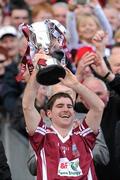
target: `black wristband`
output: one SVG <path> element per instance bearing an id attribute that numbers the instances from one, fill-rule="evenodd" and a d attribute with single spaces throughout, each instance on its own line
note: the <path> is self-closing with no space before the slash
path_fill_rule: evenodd
<path id="1" fill-rule="evenodd" d="M 110 74 L 112 72 L 108 71 L 110 72 L 106 72 L 108 73 L 102 78 L 106 79 L 107 79 L 107 78 Z"/>

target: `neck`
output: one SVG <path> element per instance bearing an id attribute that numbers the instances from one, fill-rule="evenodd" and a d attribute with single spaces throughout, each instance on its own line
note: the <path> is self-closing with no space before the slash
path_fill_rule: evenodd
<path id="1" fill-rule="evenodd" d="M 64 127 L 63 129 L 63 127 L 59 127 L 55 124 L 52 125 L 56 130 L 63 138 L 67 136 L 70 131 L 72 127 L 73 126 L 68 127 Z"/>
<path id="2" fill-rule="evenodd" d="M 92 40 L 90 39 L 85 39 L 87 40 L 82 40 L 83 44 L 87 45 L 91 45 L 89 46 L 93 45 L 91 44 Z"/>

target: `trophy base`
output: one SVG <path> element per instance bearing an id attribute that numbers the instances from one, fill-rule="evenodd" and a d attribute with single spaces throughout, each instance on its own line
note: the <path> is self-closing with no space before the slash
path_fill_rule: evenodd
<path id="1" fill-rule="evenodd" d="M 59 78 L 61 77 L 64 78 L 66 74 L 65 70 L 62 66 L 56 65 L 51 65 L 41 70 L 39 70 L 39 72 L 37 74 L 36 78 L 38 83 L 43 84 L 41 85 L 45 85 L 49 86 L 47 85 L 52 85 L 56 84 L 60 82 Z"/>

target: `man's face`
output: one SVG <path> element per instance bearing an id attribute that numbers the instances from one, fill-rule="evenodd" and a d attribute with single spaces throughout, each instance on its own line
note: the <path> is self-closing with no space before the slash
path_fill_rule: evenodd
<path id="1" fill-rule="evenodd" d="M 19 50 L 18 46 L 19 47 L 18 39 L 16 37 L 9 35 L 7 35 L 1 39 L 1 44 L 5 49 L 6 47 L 7 52 L 8 50 L 8 55 L 10 58 L 14 58 L 18 53 L 18 48 Z"/>
<path id="2" fill-rule="evenodd" d="M 120 10 L 120 0 L 114 0 L 111 2 L 111 6 L 113 6 L 118 10 Z"/>
<path id="3" fill-rule="evenodd" d="M 108 8 L 104 9 L 105 14 L 109 21 L 112 27 L 112 28 L 114 31 L 117 30 L 117 29 L 119 25 L 119 18 L 117 10 L 113 8 L 107 9 Z"/>
<path id="4" fill-rule="evenodd" d="M 70 99 L 68 98 L 60 97 L 62 98 L 57 99 L 54 104 L 52 108 L 52 110 L 48 110 L 48 116 L 52 121 L 53 126 L 59 128 L 66 128 L 64 129 L 68 128 L 67 129 L 72 127 L 74 116 L 74 112 L 72 103 Z"/>
<path id="5" fill-rule="evenodd" d="M 53 8 L 54 14 L 54 18 L 58 21 L 64 26 L 66 27 L 66 22 L 67 10 L 68 12 L 67 8 L 61 7 L 55 7 L 57 8 Z"/>
<path id="6" fill-rule="evenodd" d="M 11 25 L 15 26 L 14 27 L 18 29 L 19 25 L 23 23 L 29 24 L 29 15 L 27 10 L 23 9 L 16 9 L 12 11 L 11 16 Z"/>
<path id="7" fill-rule="evenodd" d="M 111 56 L 113 56 L 119 54 L 120 50 L 120 47 L 116 47 L 112 48 L 111 52 Z"/>
<path id="8" fill-rule="evenodd" d="M 84 84 L 83 82 L 83 84 L 87 87 L 93 92 L 97 95 L 99 96 L 99 97 L 104 103 L 106 105 L 109 99 L 109 94 L 107 89 L 105 85 L 106 84 L 104 84 L 98 80 L 90 80 L 90 81 Z"/>
<path id="9" fill-rule="evenodd" d="M 111 67 L 112 70 L 114 74 L 115 74 L 119 73 L 120 75 L 120 56 L 118 52 L 117 54 L 113 54 L 111 55 L 109 63 L 110 63 Z"/>
<path id="10" fill-rule="evenodd" d="M 91 40 L 93 36 L 98 29 L 98 27 L 96 23 L 92 17 L 87 17 L 83 22 L 83 20 L 79 23 L 78 28 L 78 32 L 79 36 L 83 38 L 85 40 Z"/>

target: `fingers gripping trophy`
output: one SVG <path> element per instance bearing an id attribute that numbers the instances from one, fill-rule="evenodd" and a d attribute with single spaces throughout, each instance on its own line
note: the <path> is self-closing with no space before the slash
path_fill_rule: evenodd
<path id="1" fill-rule="evenodd" d="M 21 29 L 28 42 L 28 46 L 24 56 L 22 59 L 21 64 L 21 69 L 19 74 L 17 77 L 18 82 L 22 77 L 22 76 L 25 71 L 27 66 L 28 66 L 29 73 L 31 74 L 34 68 L 33 62 L 34 56 L 40 49 L 45 52 L 48 58 L 46 59 L 39 59 L 38 64 L 39 71 L 38 72 L 36 78 L 38 82 L 39 83 L 45 85 L 51 85 L 55 84 L 59 82 L 59 77 L 65 78 L 65 71 L 64 67 L 66 63 L 65 61 L 66 53 L 66 40 L 65 36 L 66 34 L 66 30 L 63 25 L 62 25 L 56 20 L 47 19 L 45 20 L 40 22 L 36 22 L 30 25 L 22 24 L 20 25 L 20 29 Z"/>

